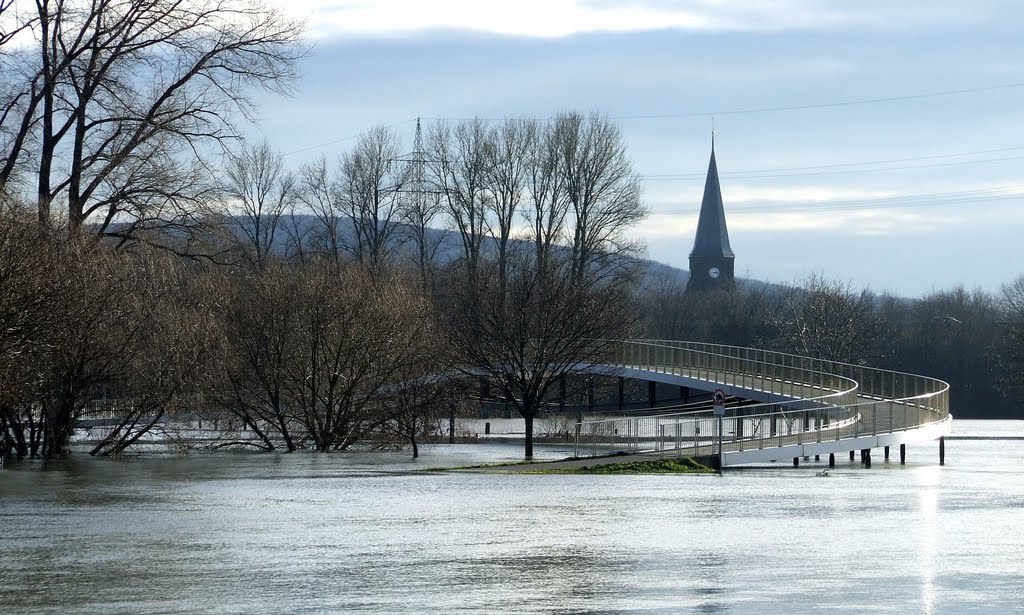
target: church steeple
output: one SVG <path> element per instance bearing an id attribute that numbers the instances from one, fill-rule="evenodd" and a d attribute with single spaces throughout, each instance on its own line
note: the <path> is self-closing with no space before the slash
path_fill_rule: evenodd
<path id="1" fill-rule="evenodd" d="M 718 174 L 714 145 L 714 134 L 712 134 L 712 149 L 693 249 L 689 255 L 690 267 L 690 280 L 687 287 L 699 290 L 728 287 L 733 284 L 735 256 L 730 245 Z"/>

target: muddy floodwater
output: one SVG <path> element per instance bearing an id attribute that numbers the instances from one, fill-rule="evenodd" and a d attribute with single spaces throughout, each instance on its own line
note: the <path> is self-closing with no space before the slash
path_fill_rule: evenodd
<path id="1" fill-rule="evenodd" d="M 80 453 L 65 461 L 8 463 L 0 473 L 0 614 L 60 613 L 796 613 L 1020 613 L 1024 600 L 1024 440 L 951 440 L 946 442 L 947 466 L 939 467 L 937 443 L 909 446 L 906 467 L 876 451 L 871 470 L 840 456 L 837 468 L 821 477 L 825 463 L 727 471 L 724 476 L 619 476 L 429 473 L 422 469 L 520 459 L 520 444 L 427 445 L 416 462 L 406 452 L 272 455 L 222 453 L 202 455 L 97 460 Z M 954 434 L 1024 436 L 1024 421 L 957 421 Z M 541 446 L 540 457 L 563 458 L 570 448 Z"/>

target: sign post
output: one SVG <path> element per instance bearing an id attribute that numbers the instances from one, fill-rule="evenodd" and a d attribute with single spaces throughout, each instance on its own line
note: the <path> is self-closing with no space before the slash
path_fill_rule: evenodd
<path id="1" fill-rule="evenodd" d="M 725 392 L 721 389 L 716 389 L 713 394 L 713 410 L 714 414 L 717 418 L 718 446 L 718 458 L 719 472 L 724 467 L 723 444 L 723 417 L 725 413 L 725 403 L 726 397 Z"/>

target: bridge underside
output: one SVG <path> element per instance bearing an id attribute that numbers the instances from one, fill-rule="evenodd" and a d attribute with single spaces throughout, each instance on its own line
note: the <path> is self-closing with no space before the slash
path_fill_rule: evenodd
<path id="1" fill-rule="evenodd" d="M 634 367 L 619 368 L 622 376 L 631 379 L 651 381 L 665 384 L 682 386 L 710 392 L 721 388 L 727 396 L 736 397 L 767 403 L 783 403 L 789 401 L 804 400 L 795 397 L 755 388 L 753 384 L 749 386 L 741 386 L 733 384 L 727 384 L 674 373 L 652 371 Z"/>

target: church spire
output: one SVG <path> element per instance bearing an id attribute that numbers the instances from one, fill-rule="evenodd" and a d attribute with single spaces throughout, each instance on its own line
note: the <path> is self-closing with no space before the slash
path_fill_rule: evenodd
<path id="1" fill-rule="evenodd" d="M 701 203 L 694 246 L 689 256 L 690 266 L 690 280 L 688 287 L 699 289 L 719 288 L 731 286 L 733 282 L 734 262 L 735 256 L 730 245 L 718 174 L 714 145 L 714 132 L 712 132 L 712 142 L 711 153 L 703 197 Z"/>
<path id="2" fill-rule="evenodd" d="M 730 246 L 717 168 L 714 146 L 714 135 L 712 135 L 712 149 L 702 202 L 700 210 L 695 241 L 690 256 L 735 258 Z"/>

